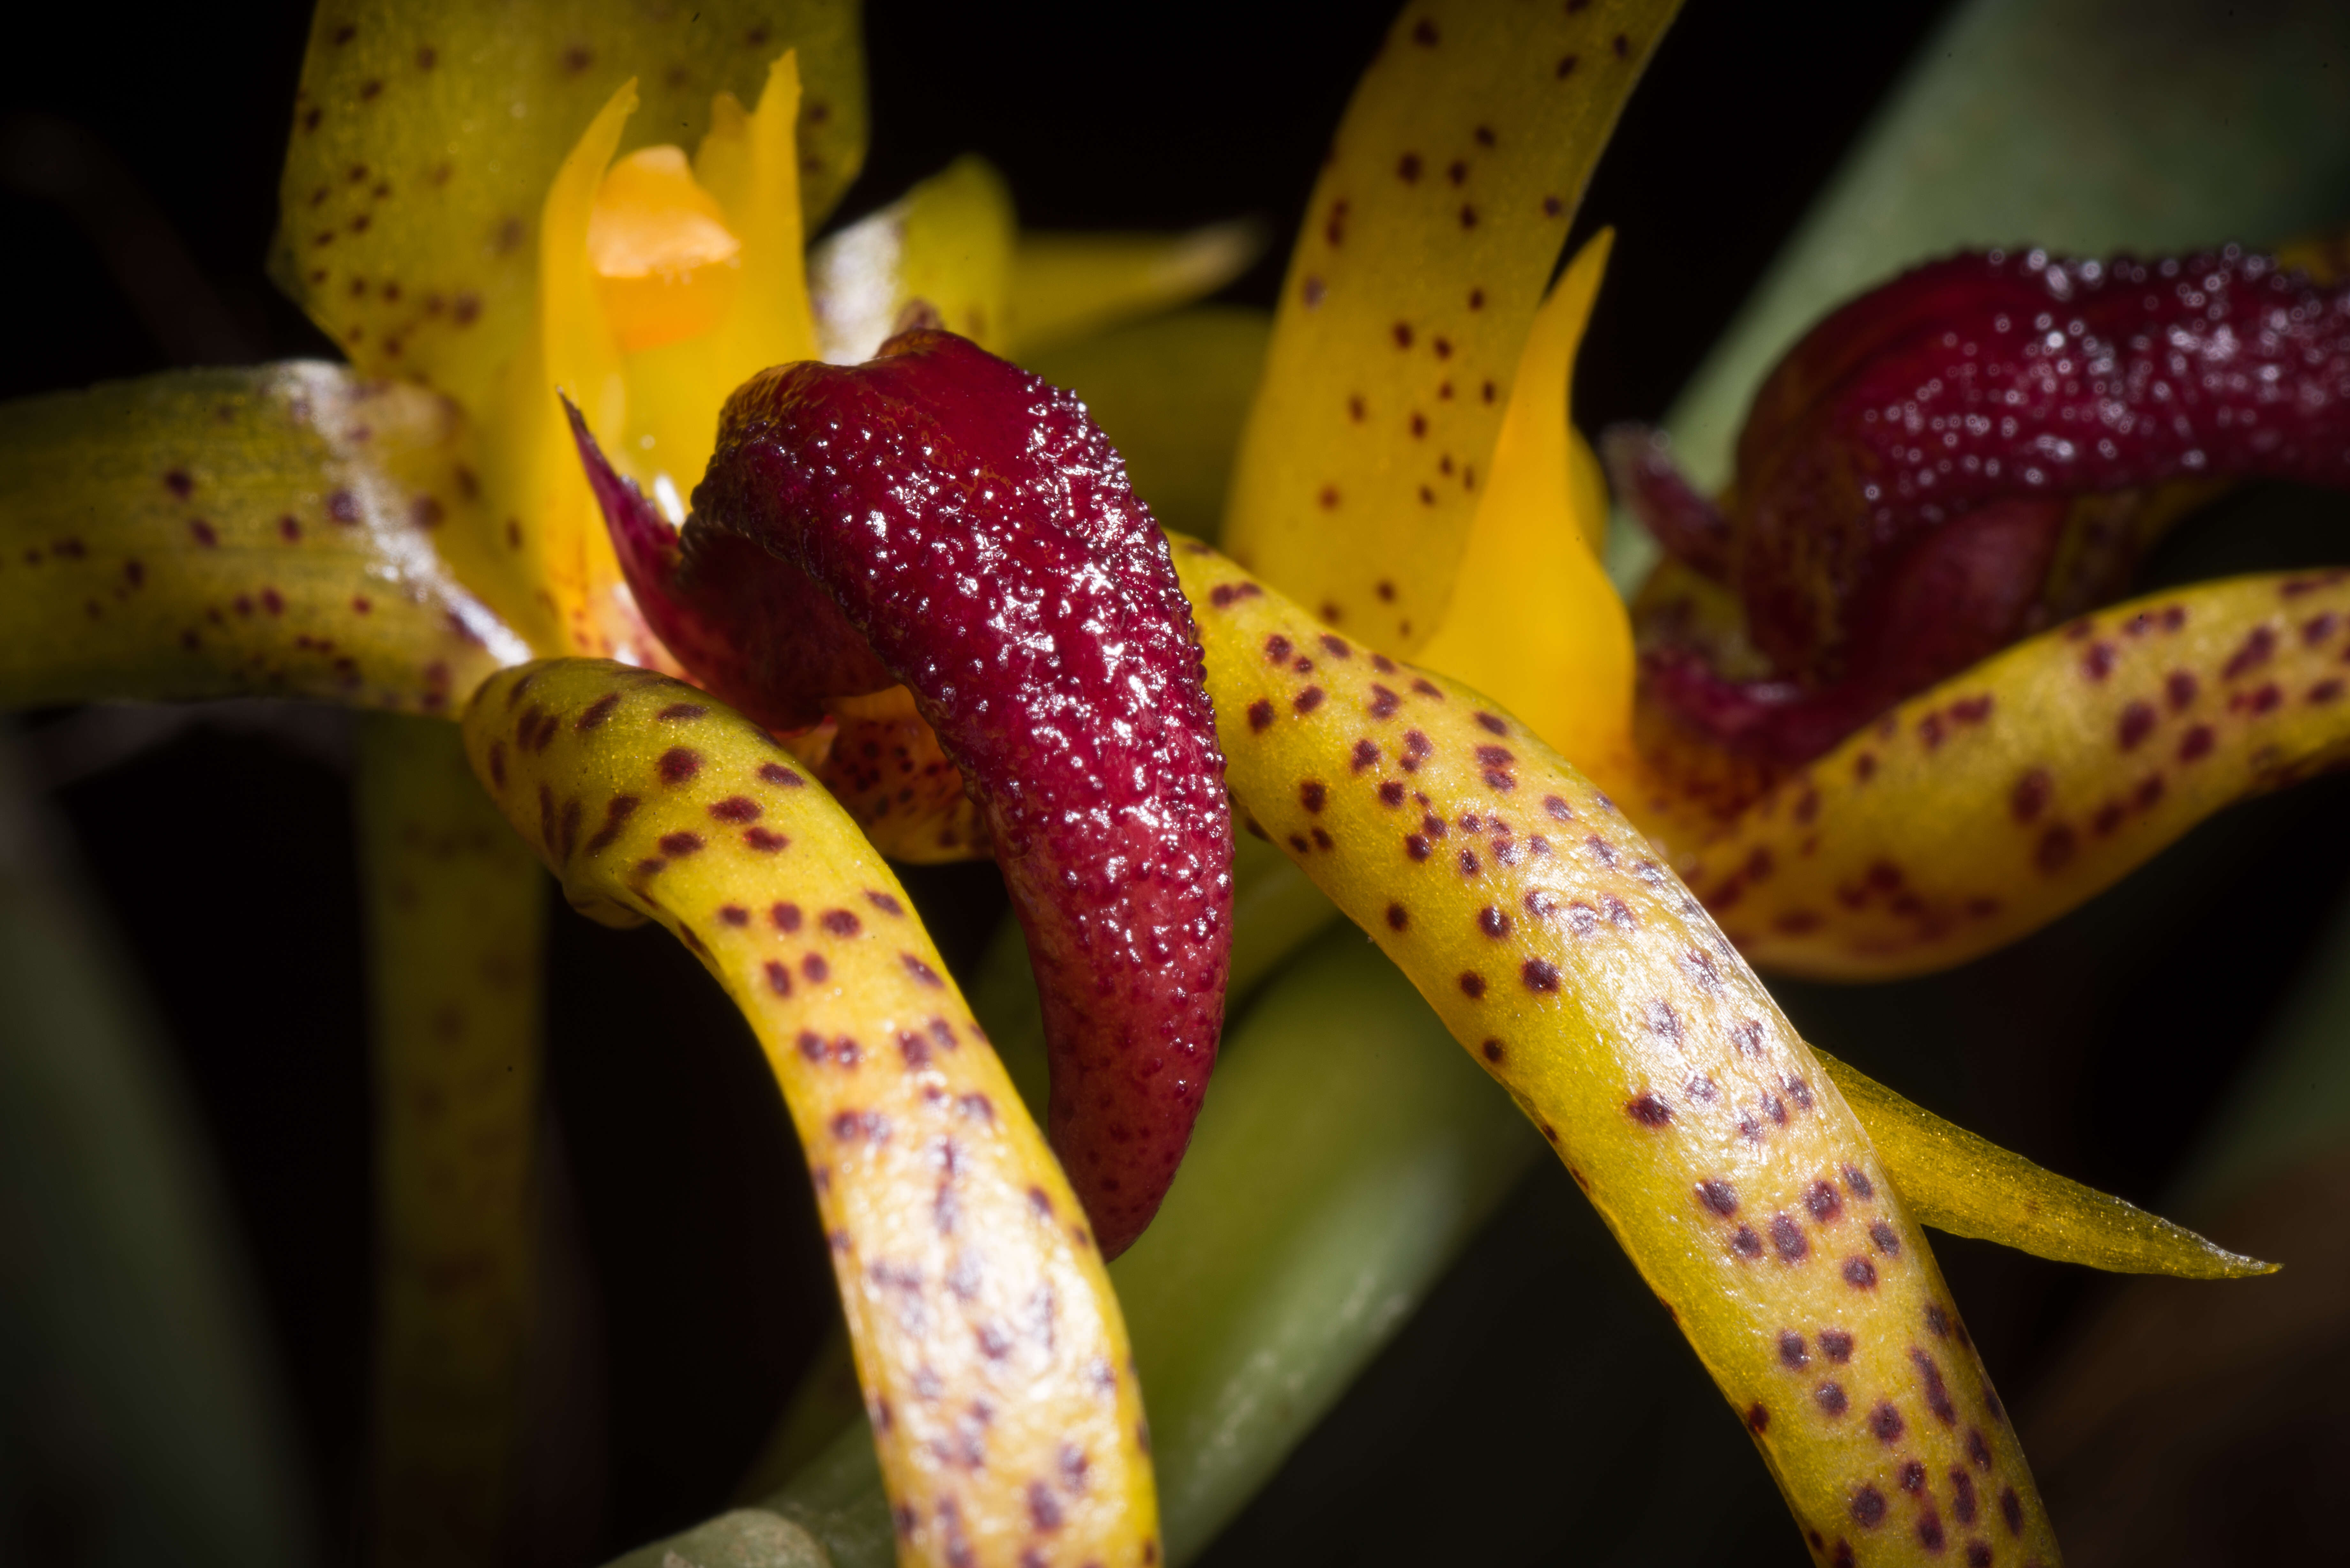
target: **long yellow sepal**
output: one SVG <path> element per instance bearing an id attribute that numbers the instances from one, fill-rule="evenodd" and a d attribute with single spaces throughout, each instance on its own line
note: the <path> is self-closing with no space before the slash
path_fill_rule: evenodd
<path id="1" fill-rule="evenodd" d="M 1472 691 L 1356 648 L 1204 545 L 1179 540 L 1173 556 L 1196 613 L 1234 797 L 1403 970 L 1452 1033 L 1538 1126 L 1666 1305 L 1753 1437 L 1814 1549 L 1826 1563 L 1945 1563 L 1980 1542 L 2001 1557 L 2056 1562 L 2056 1546 L 2020 1449 L 1918 1227 L 1848 1106 L 1729 942 L 1616 808 L 1522 726 Z"/>
<path id="2" fill-rule="evenodd" d="M 1031 1550 L 1060 1561 L 1141 1568 L 1158 1557 L 1156 1506 L 1139 1391 L 1117 1303 L 1073 1193 L 889 871 L 849 820 L 764 732 L 680 681 L 598 660 L 534 664 L 489 682 L 467 711 L 465 743 L 476 774 L 561 880 L 573 907 L 612 924 L 658 920 L 698 957 L 737 1002 L 764 1047 L 810 1166 L 905 1563 L 1012 1566 Z"/>
<path id="3" fill-rule="evenodd" d="M 1878 980 L 1942 969 L 2002 946 L 2079 905 L 2226 805 L 2323 770 L 2350 752 L 2350 573 L 2245 577 L 2158 593 L 2096 613 L 2026 641 L 1905 702 L 1722 824 L 1658 811 L 1678 869 L 1752 962 L 1795 974 Z"/>
<path id="4" fill-rule="evenodd" d="M 1495 6 L 1469 0 L 1419 0 L 1405 8 L 1356 91 L 1318 180 L 1288 272 L 1263 383 L 1240 452 L 1224 542 L 1234 556 L 1351 635 L 1394 652 L 1410 651 L 1437 628 L 1480 503 L 1511 379 L 1584 186 L 1641 70 L 1677 8 L 1671 0 L 1596 0 L 1586 5 Z"/>
<path id="5" fill-rule="evenodd" d="M 370 1441 L 369 1558 L 376 1563 L 456 1568 L 504 1561 L 512 1467 L 524 1429 L 524 1361 L 535 1293 L 534 1225 L 544 886 L 537 866 L 473 779 L 454 725 L 381 715 L 360 726 L 357 820 L 369 917 L 369 960 L 377 1142 L 377 1300 Z"/>
<path id="6" fill-rule="evenodd" d="M 0 615 L 10 632 L 0 650 L 0 701 L 13 707 L 115 698 L 185 699 L 235 695 L 301 697 L 417 713 L 452 713 L 486 674 L 532 651 L 442 564 L 435 541 L 474 522 L 480 508 L 467 426 L 449 401 L 411 386 L 364 380 L 338 366 L 298 362 L 255 369 L 191 371 L 32 399 L 0 407 Z"/>

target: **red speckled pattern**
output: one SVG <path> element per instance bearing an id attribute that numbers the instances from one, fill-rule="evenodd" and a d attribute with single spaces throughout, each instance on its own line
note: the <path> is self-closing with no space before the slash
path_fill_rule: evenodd
<path id="1" fill-rule="evenodd" d="M 671 649 L 714 693 L 773 726 L 805 722 L 818 699 L 904 682 L 983 809 L 1038 973 L 1052 1060 L 1051 1136 L 1105 1251 L 1115 1256 L 1149 1224 L 1180 1159 L 1212 1065 L 1221 1026 L 1229 942 L 1231 834 L 1223 774 L 1190 612 L 1154 523 L 1128 489 L 1122 462 L 1073 397 L 948 333 L 918 329 L 895 338 L 866 366 L 780 366 L 737 389 L 723 412 L 718 450 L 680 538 L 583 444 L 633 590 Z"/>
<path id="2" fill-rule="evenodd" d="M 2032 629 L 2074 498 L 2184 479 L 2263 477 L 2350 486 L 2350 288 L 2324 288 L 2267 257 L 2228 251 L 2151 261 L 2052 259 L 2041 252 L 1967 254 L 1918 268 L 1833 313 L 1788 354 L 1759 392 L 1741 438 L 1727 519 L 1709 528 L 1655 452 L 1611 443 L 1618 492 L 1657 524 L 1669 550 L 1737 588 L 1753 642 L 1773 663 L 1778 680 L 1735 686 L 1676 649 L 1651 658 L 1652 691 L 1714 735 L 1783 762 L 1807 761 L 1898 699 L 1965 667 Z"/>

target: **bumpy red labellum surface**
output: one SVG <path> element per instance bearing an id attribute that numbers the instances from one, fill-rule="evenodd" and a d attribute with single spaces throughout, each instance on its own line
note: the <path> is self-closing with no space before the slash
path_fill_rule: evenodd
<path id="1" fill-rule="evenodd" d="M 728 701 L 776 728 L 806 723 L 822 699 L 906 684 L 978 802 L 1030 943 L 1052 1048 L 1052 1137 L 1108 1254 L 1132 1241 L 1154 1213 L 1186 1146 L 1220 1036 L 1229 938 L 1231 832 L 1222 767 L 1190 615 L 1159 534 L 1128 486 L 1122 462 L 1075 398 L 947 333 L 920 329 L 899 336 L 866 366 L 791 365 L 766 371 L 733 394 L 723 413 L 717 452 L 680 536 L 581 441 L 629 580 L 649 620 L 696 677 Z"/>
<path id="2" fill-rule="evenodd" d="M 2049 618 L 2043 599 L 2074 499 L 2178 480 L 2263 476 L 2350 486 L 2350 287 L 2331 288 L 2236 249 L 2149 261 L 2052 259 L 2041 252 L 1967 254 L 1919 268 L 1847 305 L 1812 329 L 1765 381 L 1742 434 L 1726 514 L 1711 516 L 1653 452 L 1617 442 L 1612 454 L 1618 486 L 1676 556 L 1738 589 L 1753 642 L 1774 664 L 1776 680 L 1736 685 L 1671 649 L 1650 661 L 1656 693 L 1715 735 L 1784 763 L 1814 757 L 1889 703 L 1986 656 Z"/>

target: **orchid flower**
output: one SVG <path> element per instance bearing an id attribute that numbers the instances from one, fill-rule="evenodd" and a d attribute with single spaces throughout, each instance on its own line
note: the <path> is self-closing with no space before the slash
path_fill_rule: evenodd
<path id="1" fill-rule="evenodd" d="M 2152 797 L 2106 736 L 2129 734 L 2155 647 L 2213 689 L 2319 646 L 2333 581 L 2223 584 L 2041 636 L 1923 692 L 1809 768 L 1762 778 L 1695 742 L 1648 743 L 1627 614 L 1602 570 L 1603 491 L 1566 410 L 1567 378 L 1607 253 L 1597 241 L 1544 293 L 1582 187 L 1673 7 L 1609 0 L 1534 18 L 1415 3 L 1363 82 L 1315 189 L 1241 447 L 1222 545 L 1160 539 L 1082 405 L 984 352 L 1068 337 L 1214 286 L 1240 254 L 1229 232 L 1168 243 L 1016 240 L 988 171 L 965 164 L 805 258 L 804 236 L 855 171 L 863 117 L 851 14 L 593 19 L 556 39 L 455 9 L 317 21 L 296 112 L 276 272 L 352 359 L 106 389 L 10 410 L 11 694 L 18 702 L 262 691 L 386 709 L 361 790 L 377 923 L 387 1268 L 376 1505 L 382 1554 L 441 1562 L 494 1539 L 529 1263 L 520 1228 L 536 1017 L 528 846 L 593 919 L 661 923 L 718 978 L 758 1033 L 801 1138 L 840 1285 L 891 1538 L 905 1562 L 1158 1561 L 1162 1550 L 1146 1401 L 1156 1348 L 1128 1334 L 1106 1257 L 1141 1233 L 1176 1171 L 1221 1026 L 1226 961 L 1263 973 L 1316 922 L 1252 916 L 1216 791 L 1367 931 L 1588 1191 L 1752 1433 L 1820 1561 L 2056 1561 L 2027 1467 L 1919 1228 L 1925 1222 L 2102 1266 L 2229 1276 L 2263 1266 L 1981 1145 L 1804 1045 L 1747 963 L 1870 976 L 1955 961 L 2054 918 L 2241 793 L 2331 754 L 2341 710 L 2319 699 L 2176 720 L 2212 765 Z M 880 857 L 1000 856 L 1035 949 L 1057 1161 L 988 1042 Z M 775 1552 L 858 1552 L 767 1514 Z M 706 126 L 698 148 L 628 144 L 642 122 Z M 1925 858 L 1888 857 L 1924 814 L 1952 825 Z M 1326 995 L 1361 980 L 1308 962 L 1295 981 Z M 1074 736 L 1041 769 L 1024 730 Z M 1016 646 L 1036 671 L 992 684 Z"/>

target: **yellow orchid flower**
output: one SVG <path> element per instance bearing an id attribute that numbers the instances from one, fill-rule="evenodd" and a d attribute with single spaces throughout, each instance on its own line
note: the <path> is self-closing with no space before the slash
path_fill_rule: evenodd
<path id="1" fill-rule="evenodd" d="M 1073 349 L 1099 325 L 1213 287 L 1246 250 L 1231 230 L 1170 243 L 1018 240 L 993 172 L 964 163 L 803 258 L 805 232 L 854 173 L 863 122 L 852 14 L 812 4 L 787 21 L 730 12 L 583 25 L 563 40 L 471 15 L 319 16 L 298 102 L 276 271 L 352 359 L 53 399 L 15 412 L 6 439 L 24 456 L 0 514 L 48 572 L 8 649 L 18 701 L 269 690 L 465 722 L 466 754 L 495 806 L 463 787 L 448 729 L 389 720 L 371 730 L 363 804 L 378 921 L 380 997 L 387 1225 L 380 1552 L 441 1562 L 495 1536 L 510 1417 L 475 1396 L 511 1386 L 529 1284 L 520 1225 L 536 1002 L 517 975 L 536 939 L 510 822 L 597 919 L 660 920 L 719 978 L 757 1028 L 813 1165 L 901 1553 L 910 1562 L 1016 1561 L 1048 1551 L 1149 1563 L 1160 1552 L 1149 1440 L 1116 1298 L 1069 1188 L 946 978 L 895 883 L 878 859 L 968 856 L 985 836 L 911 699 L 846 696 L 796 756 L 661 672 L 707 673 L 649 630 L 552 394 L 569 393 L 621 474 L 674 524 L 720 441 L 722 405 L 769 365 L 868 356 L 896 327 L 933 321 L 1003 351 Z M 1676 772 L 1638 743 L 1628 620 L 1602 571 L 1598 471 L 1566 421 L 1565 380 L 1607 256 L 1603 240 L 1542 291 L 1590 168 L 1672 7 L 1604 1 L 1532 24 L 1444 4 L 1409 8 L 1348 114 L 1293 265 L 1240 456 L 1225 546 L 1263 582 L 1201 545 L 1178 544 L 1237 801 L 1390 955 L 1568 1161 L 1734 1402 L 1824 1561 L 1873 1549 L 1933 1555 L 1990 1539 L 2055 1560 L 2027 1471 L 1917 1227 L 1919 1220 L 2097 1264 L 2228 1275 L 2258 1265 L 1991 1151 L 1809 1053 L 1741 958 L 1866 977 L 1957 960 L 2052 919 L 2250 786 L 2331 753 L 2326 712 L 2205 732 L 2216 765 L 2076 854 L 2050 857 L 2047 834 L 2091 814 L 2108 774 L 2066 772 L 2019 864 L 1983 862 L 1980 826 L 1898 870 L 1918 908 L 1835 913 L 1826 896 L 1876 876 L 1913 820 L 2012 815 L 2014 758 L 2131 722 L 2121 685 L 2004 721 L 2078 655 L 2054 638 L 2017 649 L 1718 823 L 1701 758 Z M 2313 593 L 2296 582 L 2198 590 L 2189 660 L 2216 666 Z M 1593 860 L 1544 883 L 1541 823 L 1613 824 L 1577 767 L 1616 794 L 1671 866 L 1617 825 L 1559 844 Z M 1988 1159 L 2012 1201 L 2057 1216 L 2040 1231 L 1962 1190 Z M 1935 726 L 1989 692 L 2001 720 L 1971 753 Z M 1054 1303 L 1031 1351 L 991 1340 L 1036 1293 Z M 1791 1407 L 1775 1381 L 1817 1356 L 1846 1367 Z M 986 1288 L 958 1289 L 963 1220 L 985 1236 Z M 1521 927 L 1506 1003 L 1475 957 Z M 702 127 L 697 147 L 629 142 L 645 123 Z M 1248 926 L 1277 955 L 1315 919 Z M 493 148 L 470 133 L 502 113 L 530 131 Z M 1950 1480 L 1913 1487 L 1903 1435 Z M 1847 1407 L 1843 1377 L 1903 1392 Z M 1726 942 L 1673 873 L 1730 917 Z M 1339 734 L 1358 710 L 1399 735 Z M 440 1408 L 417 1367 L 454 1370 Z M 2163 613 L 2112 611 L 2117 637 Z M 786 1530 L 779 1553 L 828 1549 Z"/>

